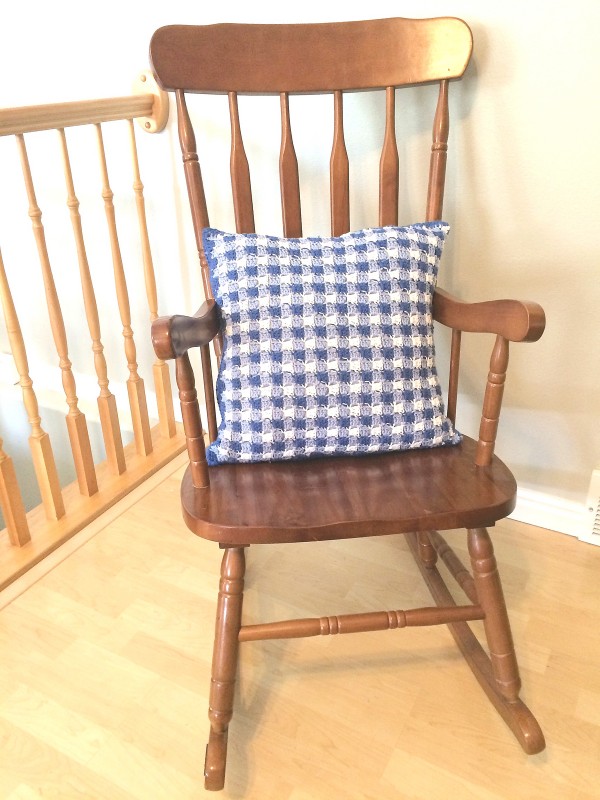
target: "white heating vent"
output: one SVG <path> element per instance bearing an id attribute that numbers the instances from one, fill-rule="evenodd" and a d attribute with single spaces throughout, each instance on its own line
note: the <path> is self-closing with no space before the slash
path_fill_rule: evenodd
<path id="1" fill-rule="evenodd" d="M 586 509 L 587 507 L 588 519 L 586 540 L 600 544 L 600 469 L 596 469 L 592 472 L 592 476 L 588 493 Z"/>

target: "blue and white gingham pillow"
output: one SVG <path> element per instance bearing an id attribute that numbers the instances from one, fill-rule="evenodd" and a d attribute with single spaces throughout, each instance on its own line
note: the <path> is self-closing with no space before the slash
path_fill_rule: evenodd
<path id="1" fill-rule="evenodd" d="M 252 462 L 424 448 L 455 444 L 461 441 L 445 414 L 435 365 L 431 306 L 441 251 L 449 227 L 441 221 L 408 226 L 367 229 L 335 237 L 288 239 L 257 234 L 233 234 L 205 228 L 203 239 L 214 295 L 223 312 L 225 345 L 216 385 L 221 419 L 217 438 L 207 449 L 208 463 Z"/>

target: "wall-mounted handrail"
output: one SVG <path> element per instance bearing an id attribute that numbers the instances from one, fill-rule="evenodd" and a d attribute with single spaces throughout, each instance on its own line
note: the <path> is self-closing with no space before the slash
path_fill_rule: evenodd
<path id="1" fill-rule="evenodd" d="M 128 96 L 26 106 L 0 109 L 0 136 L 19 134 L 121 120 L 134 119 L 138 120 L 143 128 L 149 132 L 158 132 L 164 129 L 168 116 L 168 95 L 158 87 L 150 71 L 143 71 L 139 76 L 134 86 L 135 93 Z"/>

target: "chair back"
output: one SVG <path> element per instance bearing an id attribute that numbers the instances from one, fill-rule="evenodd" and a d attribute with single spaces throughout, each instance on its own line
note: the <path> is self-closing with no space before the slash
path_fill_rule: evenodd
<path id="1" fill-rule="evenodd" d="M 439 82 L 438 100 L 433 115 L 433 130 L 424 220 L 441 220 L 449 127 L 448 100 L 449 81 L 463 76 L 472 51 L 472 33 L 464 21 L 454 18 L 420 19 L 393 19 L 312 24 L 259 24 L 169 25 L 156 31 L 150 45 L 151 64 L 160 87 L 175 92 L 179 135 L 194 229 L 201 262 L 205 297 L 212 298 L 208 269 L 202 246 L 202 230 L 211 225 L 200 163 L 210 164 L 210 153 L 197 153 L 196 137 L 185 96 L 190 93 L 227 95 L 231 128 L 230 175 L 236 229 L 238 233 L 255 233 L 255 218 L 250 171 L 243 138 L 238 99 L 240 95 L 279 95 L 281 110 L 279 164 L 280 190 L 284 237 L 303 236 L 298 159 L 294 145 L 290 111 L 290 94 L 331 94 L 333 107 L 333 140 L 330 146 L 330 195 L 331 235 L 337 236 L 350 230 L 350 168 L 344 129 L 344 94 L 355 90 L 375 90 L 385 97 L 385 120 L 381 135 L 382 146 L 379 164 L 379 213 L 374 225 L 398 225 L 400 169 L 396 132 L 396 88 Z M 214 399 L 206 395 L 209 431 L 217 430 Z M 205 373 L 205 393 L 209 388 Z M 263 185 L 254 177 L 255 186 Z"/>

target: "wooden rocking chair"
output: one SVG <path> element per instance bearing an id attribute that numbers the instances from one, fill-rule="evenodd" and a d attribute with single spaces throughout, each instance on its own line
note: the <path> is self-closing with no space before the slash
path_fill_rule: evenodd
<path id="1" fill-rule="evenodd" d="M 466 304 L 438 288 L 433 296 L 433 319 L 452 330 L 447 415 L 455 421 L 461 332 L 495 333 L 478 441 L 466 437 L 454 446 L 370 454 L 208 465 L 189 349 L 200 347 L 209 441 L 216 440 L 218 426 L 209 346 L 214 345 L 217 359 L 224 351 L 221 311 L 213 296 L 203 237 L 209 221 L 194 132 L 186 104 L 186 93 L 218 93 L 228 95 L 231 124 L 231 179 L 237 233 L 253 233 L 254 219 L 249 170 L 240 128 L 237 95 L 269 94 L 281 97 L 280 179 L 284 237 L 302 237 L 298 167 L 290 127 L 289 94 L 331 92 L 334 111 L 334 136 L 330 162 L 331 233 L 335 238 L 349 231 L 349 174 L 343 124 L 343 95 L 350 90 L 380 90 L 385 97 L 386 117 L 380 168 L 379 226 L 398 226 L 399 173 L 395 129 L 395 96 L 397 87 L 437 82 L 440 88 L 434 119 L 425 221 L 441 220 L 447 150 L 449 81 L 461 77 L 470 59 L 473 37 L 462 20 L 444 18 L 419 20 L 397 19 L 319 24 L 167 26 L 154 33 L 150 49 L 152 65 L 160 86 L 176 94 L 179 136 L 207 300 L 194 317 L 176 316 L 155 320 L 151 330 L 157 356 L 175 360 L 190 463 L 182 482 L 183 519 L 194 534 L 219 543 L 224 550 L 218 603 L 209 710 L 210 733 L 205 766 L 205 787 L 216 791 L 224 786 L 228 728 L 232 713 L 239 643 L 255 640 L 391 629 L 405 626 L 447 624 L 481 686 L 527 753 L 539 753 L 546 744 L 534 716 L 519 698 L 520 680 L 502 589 L 487 528 L 514 510 L 517 484 L 509 470 L 493 453 L 511 342 L 535 341 L 543 334 L 544 311 L 534 303 L 505 300 Z M 405 533 L 417 564 L 436 602 L 433 607 L 243 625 L 241 619 L 246 547 L 256 544 L 317 541 Z M 437 530 L 466 529 L 473 572 L 468 572 Z M 456 604 L 436 566 L 440 557 L 467 596 L 466 604 Z M 482 619 L 491 656 L 481 647 L 467 622 Z"/>

